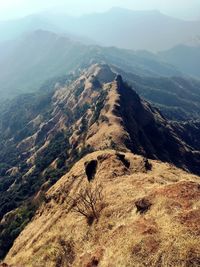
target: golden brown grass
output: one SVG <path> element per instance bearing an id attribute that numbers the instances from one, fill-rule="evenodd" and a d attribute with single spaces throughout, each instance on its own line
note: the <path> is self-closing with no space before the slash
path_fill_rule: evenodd
<path id="1" fill-rule="evenodd" d="M 130 167 L 126 168 L 123 163 L 117 156 L 115 151 L 107 150 L 92 153 L 77 163 L 72 170 L 54 185 L 47 194 L 47 203 L 43 205 L 33 220 L 25 229 L 16 241 L 6 259 L 7 263 L 28 267 L 52 267 L 59 266 L 88 267 L 93 266 L 108 267 L 141 267 L 145 266 L 154 267 L 197 267 L 200 263 L 200 228 L 199 224 L 200 216 L 200 182 L 199 177 L 189 174 L 168 164 L 152 161 L 152 171 L 145 171 L 144 158 L 128 153 L 124 154 L 130 163 Z M 82 189 L 87 188 L 89 183 L 85 174 L 84 163 L 94 159 L 98 160 L 98 168 L 94 180 L 90 184 L 91 188 L 97 183 L 102 184 L 105 205 L 100 214 L 99 218 L 89 225 L 84 217 L 73 212 L 69 199 L 74 198 Z M 149 210 L 142 214 L 136 210 L 135 201 L 145 197 L 151 204 Z"/>

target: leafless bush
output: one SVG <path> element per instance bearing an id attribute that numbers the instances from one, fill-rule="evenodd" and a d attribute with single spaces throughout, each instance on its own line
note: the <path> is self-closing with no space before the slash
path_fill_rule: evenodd
<path id="1" fill-rule="evenodd" d="M 103 187 L 100 185 L 96 185 L 92 187 L 92 185 L 89 186 L 89 187 L 79 193 L 76 199 L 73 199 L 73 206 L 72 211 L 80 215 L 85 217 L 89 225 L 91 225 L 95 219 L 98 221 L 100 213 L 103 208 L 103 195 L 102 190 L 103 192 Z"/>

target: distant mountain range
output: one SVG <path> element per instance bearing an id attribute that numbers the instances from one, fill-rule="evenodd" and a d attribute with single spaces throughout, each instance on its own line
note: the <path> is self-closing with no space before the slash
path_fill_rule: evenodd
<path id="1" fill-rule="evenodd" d="M 157 11 L 135 11 L 118 8 L 114 8 L 104 13 L 98 13 L 86 15 L 79 17 L 70 17 L 66 15 L 51 13 L 53 14 L 45 13 L 38 14 L 12 21 L 4 22 L 0 22 L 0 41 L 16 38 L 20 34 L 39 29 L 53 31 L 57 33 L 65 33 L 74 36 L 79 36 L 79 38 L 88 42 L 96 42 L 101 45 L 112 46 L 129 49 L 145 49 L 153 51 L 164 50 L 180 44 L 189 42 L 200 35 L 200 21 L 185 21 L 167 16 Z"/>
<path id="2" fill-rule="evenodd" d="M 169 57 L 170 51 L 158 55 L 143 51 L 136 52 L 128 50 L 111 47 L 103 47 L 95 45 L 85 45 L 64 36 L 53 33 L 48 31 L 38 30 L 24 36 L 15 40 L 4 43 L 0 46 L 0 86 L 1 102 L 8 98 L 14 98 L 22 93 L 37 92 L 38 90 L 45 91 L 47 87 L 54 89 L 55 82 L 62 81 L 68 79 L 71 74 L 75 75 L 79 75 L 84 68 L 96 63 L 105 63 L 111 65 L 113 69 L 122 73 L 124 77 L 135 89 L 140 95 L 158 107 L 168 119 L 182 120 L 195 119 L 199 117 L 200 107 L 200 82 L 189 77 L 192 76 L 200 77 L 199 69 L 195 67 L 200 61 L 195 60 L 193 55 L 194 66 L 186 60 L 187 52 L 178 58 L 180 52 L 179 48 L 173 57 Z M 199 49 L 195 48 L 194 54 L 198 58 Z M 168 63 L 172 61 L 178 67 L 174 67 Z M 188 51 L 193 51 L 193 48 L 187 47 Z"/>
<path id="3" fill-rule="evenodd" d="M 176 44 L 185 43 L 198 38 L 200 31 L 200 22 L 183 21 L 166 16 L 157 11 L 134 11 L 116 8 L 112 8 L 109 12 L 87 15 L 75 18 L 60 14 L 56 14 L 44 13 L 30 16 L 17 20 L 0 22 L 0 86 L 1 100 L 7 98 L 12 97 L 24 92 L 32 92 L 37 90 L 45 81 L 83 68 L 92 63 L 100 63 L 102 62 L 115 65 L 126 72 L 131 72 L 140 76 L 150 76 L 154 77 L 165 76 L 189 76 L 200 79 L 200 46 L 178 45 Z M 135 51 L 116 48 L 121 47 L 135 49 L 140 49 Z M 153 53 L 142 49 L 153 50 L 163 50 L 159 52 Z M 98 43 L 109 47 L 97 45 Z M 170 48 L 164 51 L 164 48 Z"/>
<path id="4" fill-rule="evenodd" d="M 200 78 L 200 44 L 194 46 L 188 45 L 179 45 L 172 48 L 166 51 L 163 51 L 158 53 L 158 57 L 163 61 L 173 65 L 179 69 L 181 71 L 197 78 Z"/>
<path id="5" fill-rule="evenodd" d="M 120 49 L 112 47 L 108 48 L 94 45 L 89 46 L 73 40 L 65 36 L 59 35 L 48 31 L 38 30 L 27 34 L 13 41 L 8 41 L 0 45 L 0 88 L 1 98 L 12 97 L 21 93 L 34 91 L 38 89 L 45 81 L 55 77 L 65 75 L 65 74 L 82 68 L 93 62 L 103 62 L 116 65 L 124 70 L 132 72 L 139 75 L 152 76 L 164 76 L 181 75 L 181 72 L 171 65 L 167 63 L 163 63 L 156 58 L 148 55 L 127 50 Z"/>

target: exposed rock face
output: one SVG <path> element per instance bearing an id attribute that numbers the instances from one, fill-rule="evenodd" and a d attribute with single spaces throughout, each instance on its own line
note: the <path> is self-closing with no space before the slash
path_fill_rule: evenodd
<path id="1" fill-rule="evenodd" d="M 152 160 L 148 161 L 152 167 L 148 172 L 143 166 L 144 158 L 133 154 L 120 152 L 121 159 L 118 152 L 110 150 L 91 153 L 81 160 L 47 192 L 45 204 L 40 208 L 35 217 L 18 238 L 6 259 L 7 263 L 31 267 L 64 266 L 142 266 L 198 266 L 200 258 L 199 237 L 200 231 L 199 227 L 200 213 L 199 199 L 200 195 L 200 186 L 199 177 L 187 173 L 171 165 Z M 102 200 L 98 220 L 94 220 L 92 224 L 88 224 L 86 218 L 73 211 L 74 204 L 71 200 L 76 198 L 86 188 L 95 188 L 102 185 Z M 89 183 L 85 170 L 85 165 L 93 161 L 98 161 L 95 177 Z M 124 166 L 124 160 L 129 161 L 129 166 Z"/>

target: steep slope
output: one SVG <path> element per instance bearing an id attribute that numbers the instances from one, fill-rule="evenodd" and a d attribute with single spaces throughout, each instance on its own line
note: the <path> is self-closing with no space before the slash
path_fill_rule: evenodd
<path id="1" fill-rule="evenodd" d="M 122 143 L 125 144 L 128 149 L 137 154 L 141 154 L 146 156 L 149 158 L 156 158 L 165 161 L 171 162 L 180 167 L 188 169 L 193 172 L 198 172 L 199 167 L 198 166 L 200 155 L 195 148 L 183 141 L 177 133 L 177 129 L 164 118 L 157 109 L 153 109 L 148 103 L 140 99 L 138 95 L 131 88 L 125 84 L 120 76 L 118 76 L 117 80 L 112 84 L 110 92 L 108 94 L 109 99 L 115 99 L 114 106 L 111 105 L 111 110 L 116 117 L 116 121 L 119 120 L 119 124 L 125 131 L 125 133 L 121 130 L 115 132 L 120 132 L 121 135 L 116 142 L 116 144 L 120 144 L 119 140 L 122 140 Z M 114 133 L 112 136 L 112 145 L 115 145 L 115 140 L 113 139 Z M 106 113 L 104 114 L 102 109 L 102 115 L 106 115 Z M 96 136 L 92 133 L 93 138 Z M 108 135 L 108 130 L 106 132 Z"/>
<path id="2" fill-rule="evenodd" d="M 1 172 L 0 189 L 0 220 L 0 258 L 4 257 L 16 237 L 32 217 L 35 211 L 44 199 L 44 193 L 83 156 L 93 151 L 111 149 L 139 154 L 149 158 L 162 160 L 199 175 L 200 151 L 196 141 L 200 124 L 196 124 L 193 137 L 193 127 L 190 131 L 190 138 L 185 134 L 187 131 L 184 124 L 172 123 L 166 120 L 157 109 L 153 108 L 145 101 L 140 99 L 136 92 L 123 81 L 121 76 L 116 74 L 107 64 L 95 64 L 83 72 L 79 77 L 73 76 L 64 81 L 57 83 L 55 88 L 41 95 L 24 95 L 9 105 L 7 111 L 1 115 L 0 132 L 1 136 L 0 151 Z"/>
<path id="3" fill-rule="evenodd" d="M 171 120 L 180 121 L 197 120 L 199 119 L 200 109 L 199 100 L 200 102 L 200 82 L 194 79 L 181 77 L 148 77 L 135 75 L 134 73 L 128 72 L 123 72 L 122 70 L 115 68 L 115 71 L 121 73 L 123 77 L 134 89 L 140 96 L 140 97 L 145 99 L 153 105 L 160 109 L 162 113 L 167 119 Z"/>
<path id="4" fill-rule="evenodd" d="M 32 221 L 25 229 L 16 241 L 6 258 L 7 263 L 23 266 L 44 267 L 63 266 L 81 266 L 85 267 L 94 266 L 136 266 L 140 267 L 147 266 L 161 267 L 178 266 L 199 266 L 200 261 L 199 238 L 199 230 L 200 208 L 199 204 L 200 190 L 199 177 L 187 173 L 170 165 L 155 161 L 146 161 L 142 156 L 136 156 L 131 153 L 123 153 L 110 150 L 91 153 L 81 160 L 47 192 L 44 203 Z M 95 213 L 83 203 L 84 197 L 80 202 L 80 197 L 85 196 L 84 192 L 92 193 L 92 202 L 95 208 Z M 96 162 L 95 170 L 92 181 L 88 181 L 87 165 Z M 84 198 L 90 202 L 91 198 Z M 86 215 L 80 214 L 82 210 Z"/>
<path id="5" fill-rule="evenodd" d="M 176 131 L 181 138 L 183 140 L 188 144 L 192 146 L 195 150 L 200 150 L 200 131 L 199 133 L 200 125 L 200 121 L 187 121 L 189 122 L 178 123 L 174 122 L 173 125 L 173 126 L 176 130 Z"/>

